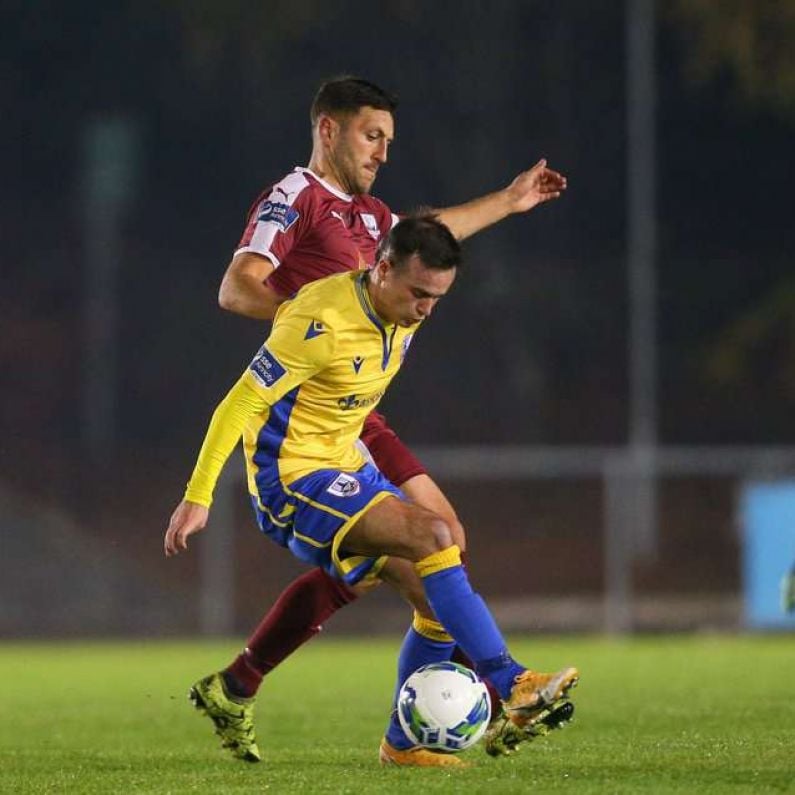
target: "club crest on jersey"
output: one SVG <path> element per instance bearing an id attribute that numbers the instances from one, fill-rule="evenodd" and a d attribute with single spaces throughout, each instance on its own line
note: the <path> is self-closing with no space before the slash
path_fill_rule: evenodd
<path id="1" fill-rule="evenodd" d="M 286 232 L 295 222 L 300 216 L 298 211 L 284 203 L 267 200 L 260 207 L 257 219 L 258 222 L 268 222 L 273 223 L 279 227 L 282 232 Z"/>
<path id="2" fill-rule="evenodd" d="M 401 365 L 405 359 L 413 338 L 413 334 L 408 334 L 404 339 L 402 343 L 401 350 Z"/>
<path id="3" fill-rule="evenodd" d="M 354 476 L 344 473 L 340 473 L 327 489 L 327 493 L 342 497 L 350 497 L 359 493 L 361 489 L 360 483 Z"/>
<path id="4" fill-rule="evenodd" d="M 272 387 L 279 379 L 285 375 L 286 371 L 284 367 L 272 353 L 263 345 L 251 363 L 249 369 L 257 382 L 262 386 L 268 388 Z"/>
<path id="5" fill-rule="evenodd" d="M 375 216 L 367 213 L 359 213 L 369 234 L 373 239 L 378 240 L 380 237 L 380 231 Z"/>
<path id="6" fill-rule="evenodd" d="M 309 340 L 317 337 L 326 332 L 326 329 L 323 323 L 316 320 L 312 320 L 307 329 L 304 339 Z"/>
<path id="7" fill-rule="evenodd" d="M 355 356 L 352 361 L 353 368 L 356 374 L 358 374 L 364 361 L 364 357 L 360 356 Z"/>

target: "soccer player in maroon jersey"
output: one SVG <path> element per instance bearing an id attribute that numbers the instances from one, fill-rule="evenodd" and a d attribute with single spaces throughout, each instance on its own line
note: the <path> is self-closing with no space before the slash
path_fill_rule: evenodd
<path id="1" fill-rule="evenodd" d="M 384 203 L 369 193 L 380 167 L 386 163 L 394 134 L 395 99 L 377 86 L 358 78 L 342 77 L 321 85 L 311 109 L 313 147 L 308 168 L 299 167 L 263 191 L 250 210 L 245 231 L 221 284 L 218 301 L 223 308 L 256 319 L 271 320 L 281 302 L 295 294 L 305 283 L 337 272 L 373 266 L 378 243 L 399 219 Z M 358 598 L 356 592 L 317 568 L 296 579 L 282 594 L 248 640 L 246 648 L 221 675 L 225 689 L 232 698 L 252 699 L 264 675 L 315 634 L 335 611 Z M 566 187 L 565 177 L 548 168 L 544 159 L 520 174 L 507 187 L 464 204 L 434 211 L 460 241 L 514 213 L 526 212 L 541 203 L 558 198 Z M 413 501 L 442 517 L 451 529 L 455 543 L 464 551 L 466 535 L 453 507 L 419 462 L 380 416 L 374 412 L 367 420 L 361 438 L 379 469 Z M 438 755 L 403 747 L 395 727 L 386 737 L 392 763 L 430 766 Z M 441 626 L 430 627 L 416 616 L 412 629 L 419 643 L 449 639 Z M 524 737 L 498 732 L 489 739 L 490 751 L 507 750 Z M 409 674 L 423 661 L 410 655 L 400 664 Z"/>

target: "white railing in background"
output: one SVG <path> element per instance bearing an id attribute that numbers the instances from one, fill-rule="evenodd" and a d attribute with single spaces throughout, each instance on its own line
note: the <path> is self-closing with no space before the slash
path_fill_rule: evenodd
<path id="1" fill-rule="evenodd" d="M 631 571 L 633 561 L 640 555 L 651 556 L 656 548 L 656 522 L 655 485 L 658 478 L 666 476 L 727 476 L 741 480 L 795 477 L 795 447 L 660 447 L 655 449 L 631 447 L 459 446 L 432 446 L 414 449 L 434 478 L 443 483 L 470 481 L 601 478 L 604 490 L 603 513 L 605 591 L 603 597 L 603 629 L 612 634 L 632 631 L 633 600 Z M 206 634 L 230 634 L 233 628 L 234 568 L 231 535 L 233 524 L 233 506 L 240 498 L 231 491 L 245 489 L 236 467 L 231 466 L 219 487 L 213 514 L 213 532 L 206 535 L 213 541 L 202 546 L 204 562 L 202 569 L 201 626 Z"/>

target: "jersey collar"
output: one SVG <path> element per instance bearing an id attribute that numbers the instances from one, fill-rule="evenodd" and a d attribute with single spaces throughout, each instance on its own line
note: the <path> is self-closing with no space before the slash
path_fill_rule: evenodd
<path id="1" fill-rule="evenodd" d="M 384 323 L 377 313 L 372 304 L 367 288 L 367 275 L 368 271 L 363 271 L 355 276 L 355 283 L 356 293 L 362 308 L 369 320 L 380 330 L 385 330 Z"/>
<path id="2" fill-rule="evenodd" d="M 311 176 L 327 190 L 342 200 L 349 202 L 353 202 L 353 197 L 350 195 L 341 191 L 316 174 L 311 169 L 304 167 L 296 167 L 293 171 L 308 174 Z"/>
<path id="3" fill-rule="evenodd" d="M 373 307 L 366 285 L 366 278 L 368 271 L 364 271 L 355 277 L 355 282 L 356 293 L 363 310 L 365 314 L 381 335 L 382 345 L 382 372 L 387 369 L 392 352 L 394 339 L 397 331 L 397 324 L 392 325 L 391 331 L 387 330 L 383 322 Z"/>

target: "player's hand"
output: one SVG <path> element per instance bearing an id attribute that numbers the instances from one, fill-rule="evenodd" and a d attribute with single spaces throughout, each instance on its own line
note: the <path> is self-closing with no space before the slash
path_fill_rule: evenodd
<path id="1" fill-rule="evenodd" d="M 781 584 L 781 602 L 782 610 L 786 613 L 790 613 L 795 612 L 795 565 L 782 579 Z"/>
<path id="2" fill-rule="evenodd" d="M 547 160 L 542 158 L 530 169 L 519 174 L 506 189 L 509 199 L 512 211 L 516 213 L 528 211 L 537 205 L 544 202 L 559 198 L 567 186 L 567 180 L 563 175 L 547 167 Z"/>
<path id="3" fill-rule="evenodd" d="M 208 508 L 183 499 L 172 514 L 165 536 L 164 545 L 166 557 L 173 556 L 187 549 L 187 538 L 205 527 L 208 520 L 209 512 Z"/>

